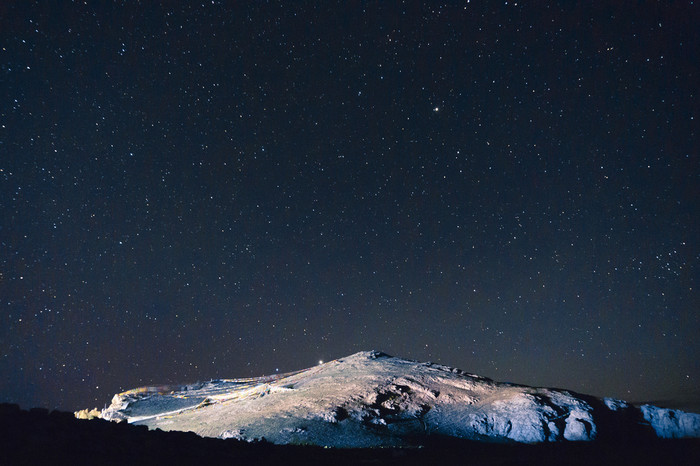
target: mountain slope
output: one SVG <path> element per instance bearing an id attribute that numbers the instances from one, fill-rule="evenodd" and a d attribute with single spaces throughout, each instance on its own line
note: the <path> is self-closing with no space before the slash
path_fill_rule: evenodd
<path id="1" fill-rule="evenodd" d="M 444 366 L 401 359 L 372 351 L 362 352 L 301 371 L 252 379 L 215 380 L 202 384 L 140 388 L 115 395 L 110 406 L 101 413 L 102 419 L 122 420 L 164 430 L 192 431 L 202 436 L 251 440 L 263 438 L 277 444 L 308 444 L 343 447 L 395 446 L 421 444 L 427 435 L 453 437 L 494 442 L 517 442 L 530 443 L 656 436 L 665 438 L 700 437 L 700 415 L 659 408 L 647 405 L 637 408 L 618 400 L 602 399 L 561 390 L 530 387 L 496 382 Z"/>

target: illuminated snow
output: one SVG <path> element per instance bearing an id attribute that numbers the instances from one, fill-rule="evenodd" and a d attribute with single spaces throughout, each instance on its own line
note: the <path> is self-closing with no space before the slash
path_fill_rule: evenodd
<path id="1" fill-rule="evenodd" d="M 253 379 L 225 379 L 190 385 L 140 388 L 115 395 L 110 406 L 102 412 L 102 417 L 167 430 L 193 431 L 202 436 L 251 440 L 263 438 L 271 442 L 350 447 L 405 445 L 434 434 L 496 442 L 517 442 L 588 441 L 596 439 L 599 433 L 599 419 L 633 408 L 621 401 L 580 396 L 563 390 L 537 388 L 497 382 L 441 365 L 406 360 L 371 351 L 359 353 L 300 371 Z M 644 418 L 660 437 L 700 437 L 700 415 L 647 406 L 640 408 Z"/>

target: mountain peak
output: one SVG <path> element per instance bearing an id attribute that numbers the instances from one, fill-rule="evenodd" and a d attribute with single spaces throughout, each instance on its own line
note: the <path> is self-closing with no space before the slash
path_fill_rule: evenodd
<path id="1" fill-rule="evenodd" d="M 557 389 L 537 388 L 497 382 L 450 367 L 398 358 L 376 350 L 360 352 L 303 370 L 257 378 L 215 380 L 197 384 L 139 388 L 115 395 L 110 406 L 100 414 L 105 419 L 128 422 L 166 430 L 193 431 L 203 436 L 252 440 L 262 438 L 279 444 L 298 443 L 345 447 L 392 446 L 413 444 L 430 435 L 448 436 L 493 442 L 515 442 L 533 443 L 570 440 L 587 441 L 604 438 L 652 435 L 663 437 L 700 437 L 700 415 L 648 406 L 637 408 L 619 400 L 601 399 Z"/>
<path id="2" fill-rule="evenodd" d="M 371 351 L 365 351 L 357 353 L 355 354 L 357 355 L 361 355 L 367 357 L 368 359 L 389 358 L 394 357 L 390 355 L 381 351 L 373 350 L 369 350 Z"/>

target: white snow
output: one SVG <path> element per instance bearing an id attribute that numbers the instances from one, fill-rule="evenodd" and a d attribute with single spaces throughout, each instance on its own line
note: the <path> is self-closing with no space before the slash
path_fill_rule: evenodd
<path id="1" fill-rule="evenodd" d="M 603 400 L 605 404 L 610 410 L 614 411 L 618 411 L 620 410 L 629 408 L 629 404 L 624 401 L 612 398 L 605 397 L 607 398 L 603 398 Z"/>
<path id="2" fill-rule="evenodd" d="M 263 438 L 274 443 L 310 444 L 343 447 L 361 447 L 407 445 L 427 435 L 435 434 L 495 442 L 515 442 L 590 441 L 598 436 L 600 415 L 584 400 L 566 391 L 501 383 L 444 366 L 400 359 L 370 350 L 325 363 L 302 371 L 252 379 L 227 379 L 192 385 L 135 389 L 114 396 L 111 405 L 101 413 L 104 419 L 123 420 L 165 430 L 193 431 L 203 436 L 251 440 Z M 643 417 L 660 437 L 700 437 L 700 415 L 642 406 Z M 630 406 L 621 401 L 607 398 L 598 403 L 608 416 Z"/>
<path id="3" fill-rule="evenodd" d="M 650 405 L 644 405 L 640 407 L 645 420 L 648 421 L 658 436 L 664 438 L 700 437 L 700 414 L 686 413 L 681 411 L 661 408 Z"/>

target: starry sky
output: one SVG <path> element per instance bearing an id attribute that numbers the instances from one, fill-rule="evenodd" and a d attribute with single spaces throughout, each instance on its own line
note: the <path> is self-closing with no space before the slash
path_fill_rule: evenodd
<path id="1" fill-rule="evenodd" d="M 700 280 L 699 159 L 700 6 L 691 2 L 530 2 L 465 0 L 445 3 L 393 2 L 1 2 L 0 20 L 0 401 L 68 410 L 107 405 L 114 393 L 139 386 L 253 376 L 294 370 L 373 348 L 406 358 L 442 363 L 499 380 L 700 409 Z"/>

